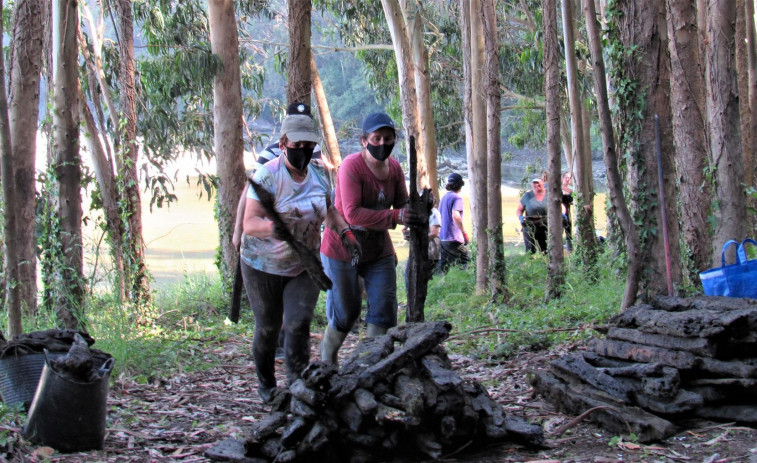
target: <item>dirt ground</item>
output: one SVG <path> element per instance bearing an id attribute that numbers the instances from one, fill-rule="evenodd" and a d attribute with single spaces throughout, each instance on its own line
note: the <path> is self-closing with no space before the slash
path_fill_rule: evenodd
<path id="1" fill-rule="evenodd" d="M 115 378 L 108 399 L 107 433 L 103 450 L 63 455 L 48 447 L 33 446 L 19 438 L 20 428 L 6 427 L 0 430 L 0 461 L 21 462 L 205 462 L 204 451 L 221 440 L 229 438 L 245 439 L 249 424 L 268 414 L 256 392 L 256 381 L 250 356 L 250 338 L 240 337 L 220 342 L 213 339 L 205 340 L 206 350 L 184 353 L 198 361 L 197 357 L 219 363 L 215 368 L 199 373 L 180 373 L 170 377 L 155 377 L 147 384 L 136 384 L 122 378 Z M 527 369 L 547 364 L 551 359 L 576 346 L 561 346 L 553 351 L 522 354 L 518 359 L 490 366 L 461 356 L 452 356 L 455 367 L 464 377 L 480 381 L 508 413 L 526 418 L 529 422 L 542 424 L 547 440 L 547 449 L 529 450 L 514 444 L 494 445 L 484 448 L 464 448 L 437 461 L 452 463 L 537 462 L 742 462 L 757 463 L 757 430 L 731 423 L 695 422 L 684 424 L 678 435 L 653 445 L 642 445 L 608 433 L 585 420 L 557 413 L 552 406 L 533 394 L 526 378 Z M 351 349 L 357 339 L 352 333 L 348 338 L 343 351 Z M 320 337 L 313 335 L 314 356 Z M 277 373 L 283 372 L 283 365 L 278 364 Z"/>

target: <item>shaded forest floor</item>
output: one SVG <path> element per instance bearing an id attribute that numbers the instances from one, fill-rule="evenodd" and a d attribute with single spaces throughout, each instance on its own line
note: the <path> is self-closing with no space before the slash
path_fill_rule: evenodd
<path id="1" fill-rule="evenodd" d="M 5 432 L 19 440 L 6 454 L 0 454 L 0 461 L 23 462 L 205 462 L 204 451 L 225 438 L 246 439 L 248 425 L 268 414 L 257 394 L 254 367 L 249 356 L 251 340 L 248 336 L 236 336 L 220 341 L 212 339 L 203 340 L 204 350 L 182 352 L 187 365 L 205 361 L 216 366 L 200 372 L 180 372 L 168 378 L 157 374 L 146 384 L 137 384 L 125 378 L 114 378 L 108 399 L 109 411 L 104 450 L 64 455 L 45 447 L 33 446 L 17 438 L 20 428 L 6 428 Z M 655 445 L 643 445 L 611 435 L 585 420 L 558 414 L 550 404 L 533 395 L 526 376 L 529 369 L 547 365 L 550 359 L 580 346 L 564 345 L 550 351 L 525 353 L 510 361 L 489 365 L 461 356 L 451 356 L 456 369 L 465 377 L 481 382 L 506 411 L 543 426 L 549 448 L 541 450 L 529 450 L 512 443 L 474 450 L 464 449 L 440 460 L 444 462 L 608 462 L 612 461 L 707 462 L 757 462 L 757 430 L 732 424 L 705 422 L 688 423 L 680 434 Z M 342 351 L 352 350 L 358 338 L 351 333 Z M 312 339 L 314 359 L 321 336 L 315 333 Z M 283 364 L 277 363 L 277 374 L 284 372 Z"/>

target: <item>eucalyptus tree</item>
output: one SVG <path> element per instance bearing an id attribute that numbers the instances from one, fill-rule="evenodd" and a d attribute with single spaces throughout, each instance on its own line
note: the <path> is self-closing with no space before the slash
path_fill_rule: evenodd
<path id="1" fill-rule="evenodd" d="M 420 133 L 420 115 L 418 105 L 418 98 L 416 85 L 415 66 L 411 49 L 408 26 L 398 0 L 381 0 L 381 2 L 392 39 L 396 61 L 401 112 L 404 130 L 407 138 L 414 137 L 418 142 L 416 146 L 420 147 L 417 159 L 417 178 L 419 187 L 427 187 L 429 183 L 427 168 L 425 160 L 425 134 Z"/>
<path id="2" fill-rule="evenodd" d="M 684 265 L 684 277 L 693 282 L 698 281 L 698 273 L 710 267 L 712 259 L 712 247 L 708 218 L 711 214 L 712 183 L 707 179 L 709 148 L 705 103 L 705 88 L 703 64 L 699 44 L 696 6 L 688 0 L 667 0 L 667 26 L 670 39 L 668 43 L 672 75 L 678 76 L 670 81 L 670 103 L 673 110 L 671 114 L 676 155 L 675 165 L 678 182 L 679 200 L 678 215 L 681 223 Z"/>
<path id="3" fill-rule="evenodd" d="M 287 20 L 288 24 L 289 40 L 287 63 L 287 82 L 286 89 L 287 103 L 302 102 L 311 105 L 312 76 L 311 71 L 311 16 L 312 4 L 311 0 L 287 0 L 288 13 Z"/>
<path id="4" fill-rule="evenodd" d="M 5 231 L 6 295 L 5 307 L 8 313 L 9 338 L 22 333 L 21 317 L 23 311 L 34 315 L 37 310 L 37 300 L 35 230 L 35 171 L 37 127 L 39 111 L 40 81 L 44 27 L 44 2 L 39 0 L 16 1 L 11 34 L 10 69 L 8 81 L 7 104 L 0 104 L 2 129 L 2 178 L 5 207 L 4 216 Z M 6 69 L 0 69 L 4 77 Z M 7 95 L 3 91 L 3 100 Z"/>
<path id="5" fill-rule="evenodd" d="M 486 81 L 485 85 L 487 100 L 487 193 L 488 198 L 487 223 L 488 247 L 489 257 L 488 280 L 492 300 L 505 300 L 509 298 L 509 291 L 506 285 L 507 279 L 507 270 L 504 258 L 504 251 L 502 221 L 501 168 L 502 161 L 501 152 L 501 100 L 500 77 L 499 42 L 495 4 L 494 0 L 482 0 L 482 13 L 486 54 Z"/>
<path id="6" fill-rule="evenodd" d="M 54 162 L 52 167 L 55 177 L 56 192 L 51 197 L 54 207 L 54 221 L 58 226 L 58 242 L 54 255 L 57 285 L 56 289 L 55 311 L 62 326 L 69 329 L 79 329 L 82 325 L 85 293 L 84 286 L 82 237 L 82 227 L 81 160 L 79 148 L 79 107 L 78 48 L 79 17 L 76 0 L 54 0 L 52 17 L 53 45 L 53 140 Z"/>
<path id="7" fill-rule="evenodd" d="M 706 105 L 710 134 L 710 149 L 712 157 L 712 166 L 715 172 L 714 189 L 717 200 L 715 211 L 716 225 L 713 238 L 713 264 L 719 262 L 722 246 L 728 240 L 733 239 L 742 240 L 746 235 L 746 209 L 743 183 L 739 180 L 744 179 L 744 166 L 741 151 L 740 137 L 736 136 L 741 129 L 738 108 L 737 68 L 735 58 L 735 32 L 733 28 L 736 18 L 736 3 L 716 0 L 711 0 L 707 2 L 709 12 L 705 25 L 706 36 L 705 61 Z"/>
<path id="8" fill-rule="evenodd" d="M 208 0 L 209 34 L 212 52 L 217 56 L 222 64 L 216 72 L 213 88 L 213 102 L 214 148 L 217 164 L 217 174 L 219 179 L 216 212 L 220 237 L 229 237 L 233 234 L 237 211 L 236 207 L 240 192 L 245 189 L 246 182 L 243 155 L 244 148 L 243 143 L 242 124 L 243 120 L 238 37 L 233 0 Z M 233 245 L 230 239 L 221 239 L 220 245 L 221 255 L 220 269 L 224 281 L 232 281 L 239 256 L 239 247 Z"/>
<path id="9" fill-rule="evenodd" d="M 606 71 L 600 34 L 600 27 L 595 7 L 594 0 L 583 0 L 583 5 L 592 62 L 594 85 L 597 101 L 604 160 L 607 171 L 607 175 L 610 204 L 608 210 L 608 216 L 616 217 L 623 234 L 627 256 L 627 272 L 626 283 L 620 309 L 628 308 L 635 303 L 641 270 L 641 257 L 639 237 L 638 232 L 624 195 L 619 162 L 616 146 L 616 140 L 607 88 Z"/>
<path id="10" fill-rule="evenodd" d="M 560 182 L 555 179 L 560 178 L 560 93 L 560 83 L 559 79 L 560 69 L 556 5 L 554 0 L 543 0 L 543 40 L 547 131 L 548 171 L 549 178 L 548 185 L 548 201 L 549 253 L 546 299 L 554 299 L 560 297 L 564 280 L 562 242 L 561 235 L 556 234 L 556 230 L 562 230 L 560 209 L 561 205 L 561 197 Z M 567 6 L 563 2 L 563 9 Z"/>
<path id="11" fill-rule="evenodd" d="M 668 239 L 669 249 L 665 248 L 662 219 L 662 207 L 672 215 L 678 201 L 673 160 L 675 155 L 671 122 L 671 109 L 669 101 L 670 61 L 667 57 L 668 41 L 664 3 L 651 3 L 640 0 L 619 0 L 608 3 L 606 11 L 610 36 L 611 74 L 610 82 L 615 91 L 613 95 L 617 104 L 619 125 L 617 132 L 621 138 L 620 149 L 625 163 L 628 191 L 635 222 L 639 228 L 641 261 L 645 263 L 639 284 L 639 295 L 645 297 L 668 292 L 668 280 L 676 288 L 681 280 L 680 244 L 676 239 Z M 662 166 L 665 204 L 662 203 L 657 179 L 658 165 L 655 138 L 655 114 L 660 118 L 660 155 Z M 679 237 L 678 220 L 668 220 L 667 227 L 669 237 Z"/>
<path id="12" fill-rule="evenodd" d="M 594 196 L 592 163 L 590 141 L 586 135 L 588 127 L 585 127 L 584 116 L 587 110 L 581 100 L 581 96 L 576 49 L 577 44 L 576 35 L 576 25 L 578 18 L 574 17 L 575 0 L 562 0 L 562 21 L 564 36 L 565 66 L 568 100 L 570 110 L 572 159 L 573 164 L 568 167 L 575 167 L 574 177 L 576 181 L 576 219 L 578 243 L 577 251 L 581 262 L 584 275 L 591 280 L 597 280 L 597 249 L 596 234 L 594 224 Z M 562 228 L 550 228 L 550 234 L 562 234 Z M 550 179 L 557 184 L 560 174 L 553 178 L 550 171 Z"/>

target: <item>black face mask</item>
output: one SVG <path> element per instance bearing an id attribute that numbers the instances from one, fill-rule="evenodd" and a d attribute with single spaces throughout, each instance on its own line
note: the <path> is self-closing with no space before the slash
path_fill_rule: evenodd
<path id="1" fill-rule="evenodd" d="M 366 147 L 369 153 L 377 160 L 382 161 L 386 160 L 390 155 L 393 149 L 394 144 L 373 145 L 368 142 Z"/>
<path id="2" fill-rule="evenodd" d="M 291 148 L 287 147 L 286 150 L 286 155 L 287 159 L 292 166 L 296 169 L 301 171 L 305 169 L 309 163 L 313 155 L 314 147 Z"/>

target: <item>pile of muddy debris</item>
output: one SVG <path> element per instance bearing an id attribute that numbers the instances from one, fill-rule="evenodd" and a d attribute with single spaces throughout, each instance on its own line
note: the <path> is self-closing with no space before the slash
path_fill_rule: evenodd
<path id="1" fill-rule="evenodd" d="M 534 389 L 565 413 L 575 415 L 587 413 L 587 417 L 607 430 L 621 434 L 635 433 L 641 442 L 659 441 L 679 432 L 682 423 L 693 418 L 744 423 L 750 425 L 757 425 L 757 300 L 703 296 L 692 298 L 658 297 L 650 304 L 638 304 L 615 316 L 611 321 L 605 338 L 592 338 L 585 351 L 572 353 L 550 362 L 549 368 L 532 371 L 531 376 Z"/>
<path id="2" fill-rule="evenodd" d="M 390 461 L 394 458 L 436 459 L 464 448 L 479 449 L 478 444 L 508 441 L 535 448 L 543 447 L 544 438 L 541 427 L 527 423 L 524 419 L 506 414 L 479 383 L 462 379 L 453 369 L 441 342 L 449 336 L 450 324 L 441 322 L 406 324 L 392 329 L 385 335 L 361 341 L 340 369 L 320 362 L 313 362 L 289 389 L 275 398 L 271 413 L 253 426 L 245 441 L 231 439 L 223 441 L 207 451 L 206 456 L 214 460 L 256 462 L 314 462 L 318 461 L 363 462 Z"/>

